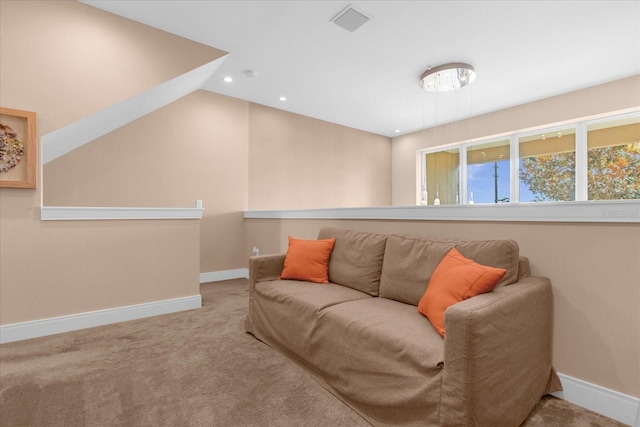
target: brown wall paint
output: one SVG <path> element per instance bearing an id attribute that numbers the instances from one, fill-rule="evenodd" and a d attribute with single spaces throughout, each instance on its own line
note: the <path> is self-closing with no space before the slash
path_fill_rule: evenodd
<path id="1" fill-rule="evenodd" d="M 390 138 L 295 114 L 251 103 L 250 110 L 249 191 L 249 209 L 285 209 L 370 206 L 388 206 L 391 202 L 391 142 Z"/>

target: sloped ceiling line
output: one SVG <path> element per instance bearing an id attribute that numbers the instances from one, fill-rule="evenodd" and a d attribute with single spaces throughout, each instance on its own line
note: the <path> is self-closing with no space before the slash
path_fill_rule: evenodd
<path id="1" fill-rule="evenodd" d="M 75 149 L 115 130 L 179 99 L 203 87 L 210 79 L 228 55 L 226 55 L 165 82 L 148 90 L 67 125 L 42 136 L 42 165 L 46 164 L 66 154 Z"/>

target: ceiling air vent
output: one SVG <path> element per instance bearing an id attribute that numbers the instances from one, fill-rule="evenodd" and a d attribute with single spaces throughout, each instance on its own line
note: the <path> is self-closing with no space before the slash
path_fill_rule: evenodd
<path id="1" fill-rule="evenodd" d="M 351 32 L 355 31 L 357 29 L 369 20 L 370 18 L 350 5 L 349 5 L 335 16 L 331 21 L 340 27 Z"/>

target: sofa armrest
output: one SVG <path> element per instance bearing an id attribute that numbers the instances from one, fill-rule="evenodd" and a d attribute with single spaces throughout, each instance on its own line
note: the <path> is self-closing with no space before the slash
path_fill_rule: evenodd
<path id="1" fill-rule="evenodd" d="M 550 281 L 546 278 L 529 276 L 515 283 L 469 299 L 449 307 L 445 314 L 445 340 L 441 419 L 442 425 L 470 425 L 479 426 L 520 425 L 541 397 L 551 391 L 555 374 L 551 365 L 552 354 L 553 300 Z"/>
<path id="2" fill-rule="evenodd" d="M 523 256 L 520 256 L 519 260 L 518 277 L 517 279 L 518 281 L 530 276 L 531 274 L 530 263 L 528 258 Z"/>
<path id="3" fill-rule="evenodd" d="M 245 329 L 249 332 L 253 333 L 254 311 L 255 304 L 254 299 L 255 287 L 256 283 L 266 281 L 277 280 L 281 274 L 284 266 L 285 254 L 268 254 L 266 255 L 253 256 L 249 258 L 249 304 L 247 317 L 245 321 Z"/>
<path id="4" fill-rule="evenodd" d="M 285 254 L 268 254 L 266 255 L 253 256 L 249 258 L 250 287 L 253 287 L 257 282 L 274 280 L 278 279 L 282 272 L 284 265 Z"/>

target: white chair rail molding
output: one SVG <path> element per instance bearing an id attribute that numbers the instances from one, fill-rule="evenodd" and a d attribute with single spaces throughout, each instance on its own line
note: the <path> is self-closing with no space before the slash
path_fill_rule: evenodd
<path id="1" fill-rule="evenodd" d="M 548 222 L 591 222 L 614 223 L 640 223 L 640 200 L 615 200 L 613 201 L 564 202 L 542 202 L 499 204 L 449 205 L 368 207 L 285 210 L 255 210 L 245 211 L 244 217 L 248 219 L 371 219 L 394 220 L 435 220 L 458 221 L 525 221 Z"/>

